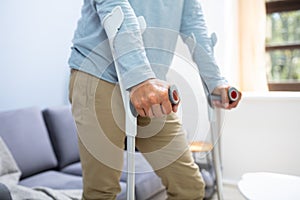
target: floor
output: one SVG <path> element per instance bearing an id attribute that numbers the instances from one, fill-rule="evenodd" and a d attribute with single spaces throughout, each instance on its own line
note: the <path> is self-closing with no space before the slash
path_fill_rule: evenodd
<path id="1" fill-rule="evenodd" d="M 223 196 L 224 200 L 246 200 L 241 194 L 238 189 L 237 186 L 228 184 L 224 184 L 223 187 Z M 216 193 L 211 200 L 218 200 L 217 193 Z"/>

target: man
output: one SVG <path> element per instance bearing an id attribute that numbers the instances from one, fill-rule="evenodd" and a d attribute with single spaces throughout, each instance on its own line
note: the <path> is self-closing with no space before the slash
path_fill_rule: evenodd
<path id="1" fill-rule="evenodd" d="M 194 61 L 198 66 L 201 77 L 210 93 L 221 95 L 222 100 L 214 102 L 215 106 L 227 109 L 235 108 L 239 101 L 229 104 L 227 93 L 229 86 L 226 80 L 220 76 L 219 69 L 215 62 L 213 52 L 214 41 L 207 36 L 205 23 L 199 1 L 195 0 L 85 0 L 82 9 L 82 15 L 73 39 L 72 53 L 68 64 L 72 69 L 70 84 L 70 99 L 74 118 L 78 129 L 80 154 L 83 171 L 83 199 L 115 199 L 120 190 L 119 181 L 123 164 L 124 135 L 124 111 L 120 89 L 116 83 L 121 81 L 123 85 L 130 93 L 131 102 L 138 113 L 138 134 L 136 140 L 136 146 L 149 162 L 166 187 L 169 199 L 202 199 L 204 195 L 204 183 L 198 169 L 191 156 L 182 126 L 176 114 L 177 106 L 170 103 L 168 96 L 168 90 L 170 86 L 165 80 L 166 75 L 173 57 L 178 36 L 180 35 L 188 46 Z M 115 7 L 120 7 L 124 15 L 124 19 L 114 40 L 113 47 L 110 48 L 107 33 L 103 26 L 104 21 L 108 18 Z M 119 81 L 117 76 L 112 53 L 114 54 L 122 75 Z M 148 27 L 143 30 L 137 17 L 142 15 Z"/>

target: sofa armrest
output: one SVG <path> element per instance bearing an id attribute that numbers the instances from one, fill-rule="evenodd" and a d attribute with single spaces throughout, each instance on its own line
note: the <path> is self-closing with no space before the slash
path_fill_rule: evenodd
<path id="1" fill-rule="evenodd" d="M 12 199 L 9 189 L 4 184 L 0 183 L 0 199 L 7 200 L 12 200 Z"/>

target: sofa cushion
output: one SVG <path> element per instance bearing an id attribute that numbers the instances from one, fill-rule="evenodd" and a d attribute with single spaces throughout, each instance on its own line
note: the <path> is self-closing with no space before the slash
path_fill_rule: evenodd
<path id="1" fill-rule="evenodd" d="M 40 109 L 33 107 L 29 108 L 15 110 L 11 111 L 0 112 L 0 135 L 5 143 L 8 147 L 17 163 L 22 173 L 21 179 L 43 171 L 57 167 L 57 162 L 48 134 Z"/>
<path id="2" fill-rule="evenodd" d="M 135 183 L 135 190 L 136 199 L 142 200 L 151 199 L 160 193 L 164 193 L 165 192 L 165 188 L 161 181 L 161 179 L 153 172 L 147 172 L 140 174 L 136 174 Z"/>
<path id="3" fill-rule="evenodd" d="M 53 189 L 82 189 L 83 185 L 82 184 L 82 178 L 78 176 L 71 175 L 56 171 L 54 171 L 50 170 L 50 171 L 43 172 L 39 174 L 34 175 L 30 177 L 26 178 L 19 182 L 19 184 L 28 187 L 39 187 L 39 186 L 52 188 Z"/>
<path id="4" fill-rule="evenodd" d="M 73 190 L 82 189 L 83 185 L 82 184 L 82 178 L 79 176 L 71 175 L 56 171 L 47 171 L 22 180 L 19 184 L 23 186 L 34 188 L 32 187 L 43 187 L 50 188 L 58 190 Z M 126 200 L 126 183 L 124 182 L 120 182 L 121 190 L 121 191 L 117 196 L 117 200 Z"/>
<path id="5" fill-rule="evenodd" d="M 7 147 L 0 135 L 0 182 L 7 184 L 16 184 L 18 183 L 21 176 L 21 172 L 16 163 L 15 160 L 11 154 L 10 150 Z"/>
<path id="6" fill-rule="evenodd" d="M 118 194 L 116 199 L 119 200 L 127 200 L 126 195 L 126 185 L 128 185 L 124 182 L 120 182 L 121 190 L 122 191 Z"/>
<path id="7" fill-rule="evenodd" d="M 65 173 L 79 176 L 82 176 L 82 172 L 81 163 L 79 162 L 75 163 L 74 163 L 67 166 L 61 169 L 60 171 Z"/>
<path id="8" fill-rule="evenodd" d="M 77 135 L 76 126 L 72 115 L 70 106 L 62 106 L 58 107 L 48 108 L 43 111 L 44 118 L 48 129 L 49 134 L 56 156 L 57 156 L 59 169 L 60 169 L 68 165 L 79 161 L 79 153 L 77 139 Z"/>

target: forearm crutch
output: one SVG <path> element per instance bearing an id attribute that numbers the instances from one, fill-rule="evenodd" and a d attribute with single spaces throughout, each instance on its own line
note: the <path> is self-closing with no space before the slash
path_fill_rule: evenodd
<path id="1" fill-rule="evenodd" d="M 137 132 L 137 116 L 136 112 L 130 102 L 129 92 L 124 86 L 122 82 L 122 76 L 115 56 L 113 43 L 118 31 L 122 24 L 124 19 L 124 15 L 122 11 L 121 7 L 117 6 L 112 11 L 104 20 L 103 25 L 105 30 L 108 37 L 117 74 L 122 97 L 125 110 L 125 130 L 127 138 L 127 200 L 135 200 L 135 139 Z M 169 99 L 172 104 L 178 104 L 179 100 L 178 92 L 176 87 L 173 84 L 169 89 Z M 144 18 L 139 18 L 140 24 L 146 24 L 140 20 Z"/>
<path id="2" fill-rule="evenodd" d="M 219 136 L 220 138 L 220 132 L 219 134 L 220 127 L 220 123 L 218 120 L 219 116 L 216 115 L 220 114 L 220 111 L 215 109 L 213 105 L 212 101 L 216 100 L 221 101 L 221 96 L 217 95 L 209 94 L 208 90 L 205 86 L 204 88 L 205 92 L 208 97 L 208 117 L 210 125 L 211 134 L 211 138 L 213 145 L 215 145 L 213 149 L 212 150 L 213 162 L 216 178 L 217 192 L 218 198 L 219 200 L 223 200 L 223 191 L 222 174 L 221 167 L 222 169 L 221 158 L 221 150 Z M 233 87 L 228 88 L 228 93 L 229 103 L 231 103 L 238 100 L 239 98 L 239 93 L 237 89 Z"/>

